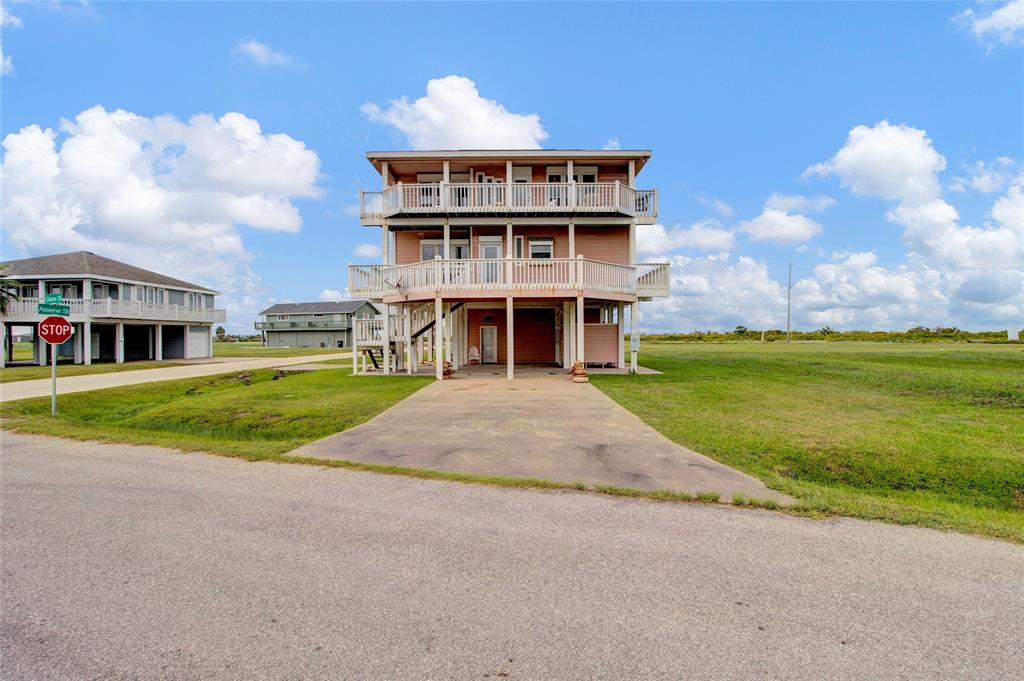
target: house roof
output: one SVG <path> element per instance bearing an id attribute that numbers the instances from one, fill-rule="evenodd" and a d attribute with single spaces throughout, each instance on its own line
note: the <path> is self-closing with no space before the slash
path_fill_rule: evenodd
<path id="1" fill-rule="evenodd" d="M 15 279 L 22 277 L 76 277 L 121 280 L 159 286 L 188 289 L 216 294 L 218 292 L 203 286 L 171 277 L 85 251 L 74 252 L 7 261 L 2 264 L 5 275 Z"/>
<path id="2" fill-rule="evenodd" d="M 599 161 L 636 161 L 636 173 L 640 171 L 652 154 L 651 150 L 597 150 L 575 149 L 530 149 L 522 150 L 506 149 L 480 150 L 426 150 L 404 151 L 368 151 L 365 156 L 379 173 L 382 162 L 416 162 L 446 160 L 490 162 L 509 159 L 514 160 L 546 161 L 563 162 L 571 158 L 574 162 Z"/>
<path id="3" fill-rule="evenodd" d="M 363 299 L 328 302 L 286 303 L 276 304 L 260 312 L 261 315 L 272 314 L 321 314 L 344 313 L 353 313 L 369 301 Z"/>

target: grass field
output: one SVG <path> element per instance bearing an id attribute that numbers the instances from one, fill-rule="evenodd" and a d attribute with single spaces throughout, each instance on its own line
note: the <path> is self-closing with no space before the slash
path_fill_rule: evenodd
<path id="1" fill-rule="evenodd" d="M 923 345 L 861 343 L 751 344 L 645 344 L 641 363 L 665 374 L 638 376 L 592 375 L 591 380 L 598 387 L 674 441 L 762 479 L 773 488 L 800 498 L 805 508 L 833 513 L 961 530 L 1024 542 L 1024 346 L 961 344 Z"/>
<path id="2" fill-rule="evenodd" d="M 318 347 L 302 348 L 298 347 L 292 348 L 264 348 L 260 342 L 215 342 L 213 345 L 215 357 L 251 357 L 255 358 L 266 357 L 274 358 L 281 357 L 290 357 L 310 355 L 343 353 L 350 352 L 351 348 L 322 348 Z"/>
<path id="3" fill-rule="evenodd" d="M 5 427 L 22 431 L 81 438 L 168 446 L 190 451 L 206 451 L 258 459 L 273 458 L 304 443 L 359 425 L 430 382 L 430 378 L 402 377 L 382 381 L 379 377 L 356 377 L 340 371 L 296 372 L 278 374 L 272 369 L 130 386 L 61 396 L 58 419 L 49 417 L 49 397 L 0 404 L 0 413 Z"/>

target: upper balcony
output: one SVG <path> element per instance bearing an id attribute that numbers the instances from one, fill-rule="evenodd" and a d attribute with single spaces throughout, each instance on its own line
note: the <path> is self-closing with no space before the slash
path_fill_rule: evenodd
<path id="1" fill-rule="evenodd" d="M 131 319 L 173 322 L 208 322 L 215 323 L 224 322 L 226 317 L 225 310 L 203 307 L 194 307 L 182 305 L 147 303 L 139 301 L 124 301 L 106 298 L 104 299 L 64 299 L 63 304 L 69 307 L 70 314 L 67 318 L 72 322 L 83 322 L 100 318 L 119 319 Z M 28 322 L 40 322 L 45 316 L 37 313 L 37 305 L 45 301 L 38 298 L 22 298 L 9 302 L 3 321 L 7 323 Z"/>
<path id="2" fill-rule="evenodd" d="M 345 320 L 317 320 L 295 321 L 272 320 L 270 321 L 255 321 L 255 330 L 280 331 L 321 330 L 346 330 L 351 328 L 351 322 L 347 319 Z"/>
<path id="3" fill-rule="evenodd" d="M 423 300 L 440 295 L 483 298 L 509 295 L 531 297 L 572 297 L 582 290 L 587 297 L 608 297 L 621 299 L 660 297 L 668 296 L 670 283 L 670 263 L 640 263 L 632 265 L 621 265 L 579 257 L 569 258 L 438 259 L 399 266 L 371 265 L 349 265 L 349 289 L 352 296 L 390 302 L 401 300 Z"/>
<path id="4" fill-rule="evenodd" d="M 360 216 L 363 225 L 379 225 L 382 220 L 398 217 L 414 218 L 455 216 L 468 217 L 491 217 L 524 216 L 542 217 L 605 216 L 635 218 L 639 224 L 653 224 L 657 216 L 658 191 L 634 189 L 619 182 L 526 182 L 510 184 L 496 183 L 422 183 L 404 184 L 400 182 L 380 192 L 360 192 Z"/>

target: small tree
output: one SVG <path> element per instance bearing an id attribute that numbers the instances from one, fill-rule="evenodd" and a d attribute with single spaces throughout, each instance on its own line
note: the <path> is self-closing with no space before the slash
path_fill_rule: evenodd
<path id="1" fill-rule="evenodd" d="M 0 314 L 5 314 L 7 311 L 8 303 L 19 300 L 20 282 L 10 278 L 4 273 L 5 267 L 0 267 Z"/>
<path id="2" fill-rule="evenodd" d="M 216 339 L 219 341 L 224 341 L 226 332 L 223 326 L 218 326 L 215 331 Z"/>

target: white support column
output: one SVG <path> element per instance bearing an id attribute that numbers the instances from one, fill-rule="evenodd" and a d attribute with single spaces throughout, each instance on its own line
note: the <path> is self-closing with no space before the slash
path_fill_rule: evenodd
<path id="1" fill-rule="evenodd" d="M 585 313 L 584 296 L 577 296 L 576 309 L 577 326 L 576 333 L 576 354 L 575 361 L 580 362 L 585 362 Z"/>
<path id="2" fill-rule="evenodd" d="M 403 316 L 404 337 L 405 357 L 405 363 L 406 373 L 410 376 L 413 372 L 413 344 L 411 336 L 411 311 L 409 303 L 402 304 Z"/>
<path id="3" fill-rule="evenodd" d="M 452 342 L 452 303 L 445 303 L 444 333 L 445 349 L 444 360 L 451 364 L 454 369 L 454 360 Z"/>
<path id="4" fill-rule="evenodd" d="M 631 334 L 630 369 L 631 373 L 636 373 L 637 369 L 637 351 L 633 348 L 632 340 L 639 332 L 638 324 L 639 318 L 639 307 L 638 302 L 633 302 L 631 305 L 630 326 Z"/>
<path id="5" fill-rule="evenodd" d="M 444 159 L 443 164 L 443 182 L 446 184 L 450 182 L 450 161 Z"/>
<path id="6" fill-rule="evenodd" d="M 384 161 L 381 165 L 382 190 L 387 190 L 389 186 L 389 166 L 388 162 Z"/>
<path id="7" fill-rule="evenodd" d="M 214 348 L 213 344 L 215 335 L 212 323 L 209 327 L 209 340 L 208 357 L 213 357 L 214 352 Z"/>
<path id="8" fill-rule="evenodd" d="M 512 173 L 513 175 L 513 164 L 511 160 L 506 160 L 506 187 L 510 186 L 513 182 Z M 507 189 L 507 191 L 511 192 L 511 189 Z"/>
<path id="9" fill-rule="evenodd" d="M 382 331 L 383 365 L 383 371 L 384 375 L 390 375 L 391 352 L 390 347 L 390 305 L 385 303 L 383 306 L 384 310 L 383 316 Z"/>
<path id="10" fill-rule="evenodd" d="M 575 304 L 571 301 L 563 301 L 562 329 L 563 343 L 562 360 L 563 358 L 562 366 L 566 369 L 571 369 L 573 361 L 574 355 Z"/>
<path id="11" fill-rule="evenodd" d="M 616 309 L 617 343 L 617 368 L 624 368 L 625 364 L 625 357 L 624 353 L 625 343 L 624 337 L 625 327 L 624 319 L 625 303 L 619 302 Z"/>
<path id="12" fill-rule="evenodd" d="M 34 343 L 34 359 L 39 366 L 47 366 L 47 345 L 39 336 L 39 325 L 37 324 L 35 328 Z"/>
<path id="13" fill-rule="evenodd" d="M 636 221 L 631 219 L 629 227 L 629 264 L 632 265 L 636 263 Z"/>
<path id="14" fill-rule="evenodd" d="M 119 364 L 124 363 L 125 359 L 124 346 L 124 322 L 118 322 L 115 327 L 115 361 Z M 186 325 L 185 330 L 185 356 L 188 357 L 188 328 Z"/>
<path id="15" fill-rule="evenodd" d="M 443 362 L 442 345 L 443 335 L 441 332 L 441 326 L 443 323 L 443 305 L 441 297 L 435 297 L 435 323 L 432 331 L 432 335 L 434 339 L 434 348 L 433 352 L 435 368 L 435 375 L 437 380 L 442 380 L 443 376 Z"/>
<path id="16" fill-rule="evenodd" d="M 450 227 L 449 220 L 446 218 L 443 225 L 443 256 L 445 260 L 451 259 L 450 250 Z"/>
<path id="17" fill-rule="evenodd" d="M 82 324 L 75 325 L 73 324 L 72 326 L 74 330 L 73 341 L 73 355 L 74 353 L 73 362 L 76 364 L 83 364 L 82 339 Z"/>
<path id="18" fill-rule="evenodd" d="M 390 244 L 390 236 L 387 224 L 382 224 L 382 263 L 385 267 L 391 264 Z"/>
<path id="19" fill-rule="evenodd" d="M 506 340 L 507 380 L 511 382 L 514 378 L 514 300 L 512 296 L 506 296 Z"/>
<path id="20" fill-rule="evenodd" d="M 6 367 L 8 355 L 8 350 L 10 346 L 9 331 L 10 327 L 7 326 L 7 324 L 0 320 L 0 368 Z"/>
<path id="21" fill-rule="evenodd" d="M 82 326 L 82 332 L 83 336 L 82 340 L 83 344 L 83 363 L 86 365 L 92 365 L 92 321 L 85 321 Z"/>
<path id="22" fill-rule="evenodd" d="M 568 224 L 568 238 L 569 258 L 576 258 L 575 239 L 575 224 L 573 220 L 570 220 Z"/>
<path id="23" fill-rule="evenodd" d="M 511 221 L 506 224 L 506 257 L 511 258 L 515 257 L 513 231 L 513 224 Z"/>
<path id="24" fill-rule="evenodd" d="M 358 340 L 358 314 L 353 314 L 351 317 L 351 340 L 352 362 L 352 374 L 357 375 L 359 371 L 359 363 Z"/>
<path id="25" fill-rule="evenodd" d="M 157 361 L 163 361 L 162 346 L 162 331 L 163 325 L 159 323 L 155 325 L 154 336 L 154 356 Z"/>
<path id="26" fill-rule="evenodd" d="M 628 160 L 628 185 L 630 189 L 635 189 L 635 160 Z"/>

